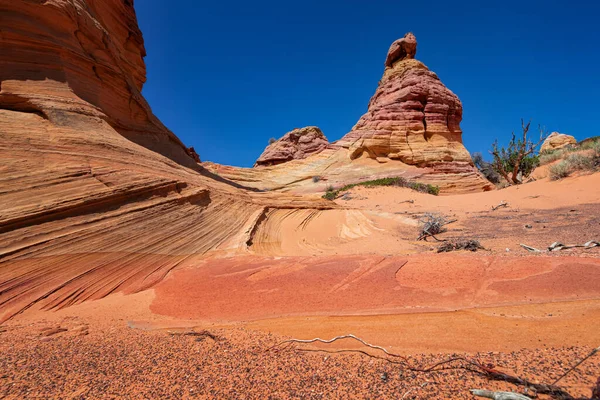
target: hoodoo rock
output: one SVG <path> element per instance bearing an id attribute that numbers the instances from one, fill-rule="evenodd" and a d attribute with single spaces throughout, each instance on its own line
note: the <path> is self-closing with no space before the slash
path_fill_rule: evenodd
<path id="1" fill-rule="evenodd" d="M 287 133 L 281 138 L 268 146 L 256 162 L 255 166 L 264 166 L 275 165 L 294 160 L 305 159 L 310 155 L 320 152 L 326 148 L 329 144 L 328 140 L 320 129 L 314 126 L 297 128 Z"/>
<path id="2" fill-rule="evenodd" d="M 255 164 L 273 167 L 246 169 L 205 163 L 206 168 L 221 176 L 247 186 L 262 190 L 281 190 L 302 192 L 321 191 L 327 186 L 315 185 L 311 179 L 318 175 L 327 185 L 340 186 L 371 179 L 399 176 L 439 186 L 443 193 L 465 193 L 479 191 L 493 190 L 494 186 L 482 176 L 474 166 L 471 157 L 462 142 L 460 123 L 462 119 L 462 105 L 458 97 L 443 84 L 437 75 L 416 59 L 417 40 L 411 32 L 391 45 L 386 58 L 384 73 L 365 113 L 347 135 L 325 147 L 325 138 L 320 145 L 311 144 L 311 152 L 301 149 L 289 138 L 282 139 L 267 148 Z M 299 161 L 275 165 L 290 160 Z"/>
<path id="3" fill-rule="evenodd" d="M 576 144 L 577 140 L 573 136 L 556 132 L 552 132 L 546 139 L 543 143 L 540 149 L 541 152 L 550 151 L 557 149 L 562 148 L 569 145 Z"/>
<path id="4" fill-rule="evenodd" d="M 431 166 L 450 162 L 471 165 L 471 158 L 462 143 L 462 132 L 460 128 L 462 117 L 462 104 L 456 95 L 443 85 L 440 79 L 421 62 L 413 58 L 416 51 L 416 40 L 412 34 L 408 34 L 404 38 L 394 42 L 386 61 L 386 69 L 377 89 L 369 104 L 367 113 L 362 116 L 350 132 L 337 143 L 350 149 L 350 158 L 354 159 L 364 155 L 373 158 L 381 157 L 398 160 L 410 165 Z"/>

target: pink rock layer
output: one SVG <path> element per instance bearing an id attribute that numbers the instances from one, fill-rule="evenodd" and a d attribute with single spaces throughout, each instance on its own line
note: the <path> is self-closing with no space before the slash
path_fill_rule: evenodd
<path id="1" fill-rule="evenodd" d="M 276 165 L 293 160 L 306 159 L 310 154 L 318 153 L 325 149 L 329 144 L 328 140 L 320 129 L 314 125 L 309 127 L 297 128 L 287 133 L 281 138 L 268 146 L 256 162 L 255 166 L 263 166 Z"/>

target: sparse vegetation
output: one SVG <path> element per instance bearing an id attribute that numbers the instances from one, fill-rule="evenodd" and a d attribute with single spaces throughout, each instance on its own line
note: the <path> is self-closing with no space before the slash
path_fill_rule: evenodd
<path id="1" fill-rule="evenodd" d="M 593 157 L 589 156 L 579 153 L 575 153 L 567 156 L 564 161 L 569 165 L 572 171 L 583 170 L 590 170 L 594 168 L 594 164 Z"/>
<path id="2" fill-rule="evenodd" d="M 446 231 L 445 225 L 449 223 L 444 216 L 438 214 L 430 213 L 425 213 L 421 219 L 419 220 L 420 224 L 420 228 L 418 240 L 426 240 L 426 238 L 431 236 L 435 238 L 435 236 Z"/>
<path id="3" fill-rule="evenodd" d="M 500 184 L 501 177 L 494 169 L 491 163 L 486 162 L 483 158 L 483 155 L 478 152 L 472 155 L 472 159 L 474 164 L 487 180 L 495 184 Z"/>
<path id="4" fill-rule="evenodd" d="M 535 152 L 537 148 L 547 136 L 542 127 L 539 127 L 540 135 L 540 140 L 536 143 L 532 142 L 527 136 L 529 131 L 531 122 L 525 123 L 522 119 L 522 137 L 518 139 L 513 131 L 512 138 L 507 147 L 503 147 L 499 148 L 497 140 L 493 144 L 491 153 L 494 158 L 492 165 L 493 169 L 497 172 L 510 184 L 519 184 L 523 182 L 539 164 L 539 159 Z"/>
<path id="5" fill-rule="evenodd" d="M 480 249 L 485 250 L 478 240 L 470 239 L 459 239 L 457 240 L 449 241 L 442 244 L 438 247 L 437 252 L 439 253 L 444 252 L 448 252 L 460 250 L 466 250 L 470 251 L 475 252 Z"/>
<path id="6" fill-rule="evenodd" d="M 564 149 L 558 149 L 551 151 L 547 151 L 540 154 L 539 159 L 539 164 L 541 165 L 545 165 L 553 162 L 563 158 L 565 151 Z"/>
<path id="7" fill-rule="evenodd" d="M 335 200 L 340 193 L 351 189 L 358 186 L 370 187 L 383 186 L 393 186 L 406 187 L 419 192 L 435 195 L 439 195 L 439 187 L 434 185 L 415 182 L 411 182 L 401 177 L 392 177 L 388 178 L 384 178 L 351 184 L 346 185 L 336 190 L 333 186 L 328 186 L 325 195 L 322 197 L 329 200 Z"/>
<path id="8" fill-rule="evenodd" d="M 554 165 L 549 168 L 550 178 L 552 180 L 558 180 L 569 176 L 571 172 L 571 169 L 569 163 L 564 160 L 559 163 Z"/>
<path id="9" fill-rule="evenodd" d="M 313 183 L 317 183 L 321 181 L 321 177 L 319 176 L 313 176 L 312 179 Z"/>
<path id="10" fill-rule="evenodd" d="M 273 138 L 270 138 L 269 141 L 269 145 L 273 144 L 273 143 L 277 142 L 277 139 Z"/>

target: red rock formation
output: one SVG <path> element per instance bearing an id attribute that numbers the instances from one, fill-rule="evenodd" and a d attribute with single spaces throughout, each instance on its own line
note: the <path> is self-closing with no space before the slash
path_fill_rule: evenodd
<path id="1" fill-rule="evenodd" d="M 376 91 L 369 104 L 368 110 L 353 128 L 354 129 L 337 143 L 348 148 L 352 159 L 359 157 L 364 154 L 372 158 L 382 157 L 399 160 L 407 164 L 422 166 L 435 166 L 446 162 L 461 163 L 471 167 L 471 158 L 462 144 L 460 124 L 462 117 L 462 105 L 457 96 L 444 86 L 435 73 L 431 72 L 423 63 L 412 58 L 409 52 L 405 57 L 397 58 L 395 49 L 404 48 L 407 38 L 412 43 L 414 36 L 408 35 L 404 39 L 400 39 L 400 45 L 393 44 L 387 59 L 395 62 L 388 65 Z M 414 47 L 416 52 L 416 38 Z"/>
<path id="2" fill-rule="evenodd" d="M 412 59 L 415 57 L 417 49 L 417 43 L 416 38 L 413 33 L 408 32 L 404 37 L 393 42 L 388 52 L 385 63 L 385 67 L 389 67 L 391 68 L 396 61 L 399 61 L 407 58 Z"/>
<path id="3" fill-rule="evenodd" d="M 319 128 L 314 126 L 297 128 L 287 133 L 281 138 L 268 146 L 257 160 L 255 166 L 264 166 L 275 165 L 294 160 L 304 159 L 311 155 L 319 152 L 325 149 L 329 144 L 327 139 Z"/>

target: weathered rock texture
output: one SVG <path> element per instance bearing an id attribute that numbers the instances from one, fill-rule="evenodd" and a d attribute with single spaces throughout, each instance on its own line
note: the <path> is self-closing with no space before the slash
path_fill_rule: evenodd
<path id="1" fill-rule="evenodd" d="M 422 63 L 415 59 L 417 44 L 416 38 L 410 33 L 392 44 L 386 58 L 384 74 L 369 104 L 367 111 L 349 133 L 338 141 L 302 160 L 285 155 L 281 157 L 293 161 L 267 169 L 262 168 L 250 170 L 212 165 L 205 166 L 223 176 L 251 187 L 273 190 L 315 191 L 324 190 L 327 185 L 341 185 L 388 176 L 400 176 L 440 186 L 442 193 L 463 193 L 493 189 L 493 185 L 484 178 L 473 165 L 470 155 L 463 145 L 460 124 L 462 117 L 462 104 L 456 95 L 446 88 L 439 78 Z M 275 152 L 267 148 L 257 164 Z M 321 178 L 322 184 L 316 186 L 311 179 L 316 176 Z M 273 165 L 275 161 L 263 165 Z"/>
<path id="2" fill-rule="evenodd" d="M 173 268 L 187 264 L 208 251 L 236 251 L 244 248 L 250 231 L 265 208 L 333 207 L 325 202 L 248 192 L 201 168 L 192 157 L 196 151 L 186 149 L 179 140 L 155 118 L 140 93 L 145 77 L 143 41 L 136 22 L 132 1 L 126 0 L 70 0 L 24 1 L 0 0 L 2 21 L 0 65 L 0 323 L 31 306 L 55 309 L 102 297 L 117 291 L 134 292 L 150 287 L 161 279 Z"/>
<path id="3" fill-rule="evenodd" d="M 181 163 L 191 166 L 195 163 L 179 139 L 164 126 L 152 113 L 140 91 L 146 79 L 144 62 L 145 50 L 142 35 L 138 27 L 132 1 L 114 0 L 66 0 L 26 1 L 0 0 L 0 13 L 2 17 L 2 42 L 0 80 L 2 84 L 0 94 L 0 108 L 35 113 L 57 125 L 73 125 L 84 118 L 94 117 L 103 120 L 125 137 Z"/>
<path id="4" fill-rule="evenodd" d="M 362 117 L 349 133 L 337 143 L 348 148 L 352 159 L 365 155 L 372 158 L 382 157 L 399 160 L 409 165 L 432 166 L 444 162 L 470 163 L 470 156 L 462 144 L 462 133 L 460 126 L 462 115 L 462 105 L 457 96 L 444 86 L 435 73 L 431 72 L 423 63 L 412 58 L 416 52 L 416 39 L 410 33 L 390 49 L 386 63 L 386 69 L 377 89 L 369 104 L 367 113 Z M 414 52 L 399 56 L 396 48 L 406 48 L 405 41 L 410 38 L 414 44 Z"/>
<path id="5" fill-rule="evenodd" d="M 281 164 L 287 161 L 305 159 L 310 155 L 324 150 L 329 144 L 328 140 L 320 129 L 314 125 L 309 127 L 297 128 L 287 133 L 281 138 L 268 146 L 256 162 L 255 166 L 265 166 Z"/>
<path id="6" fill-rule="evenodd" d="M 413 34 L 409 32 L 404 37 L 393 42 L 388 52 L 385 63 L 385 67 L 393 67 L 394 62 L 409 58 L 411 59 L 415 57 L 417 49 L 417 43 L 416 38 Z"/>
<path id="7" fill-rule="evenodd" d="M 550 151 L 564 147 L 569 145 L 576 144 L 577 140 L 573 136 L 556 132 L 552 132 L 546 139 L 543 143 L 540 149 L 541 152 Z"/>

